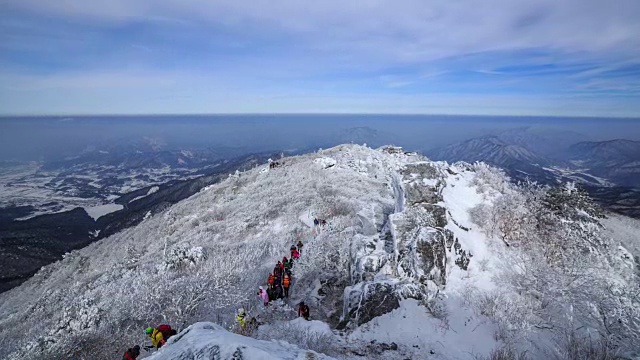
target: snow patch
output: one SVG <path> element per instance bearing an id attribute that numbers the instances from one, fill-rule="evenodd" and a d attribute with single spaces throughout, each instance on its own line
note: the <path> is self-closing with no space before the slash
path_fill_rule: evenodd
<path id="1" fill-rule="evenodd" d="M 98 206 L 84 208 L 88 215 L 94 219 L 97 220 L 102 216 L 106 215 L 110 213 L 118 211 L 124 209 L 123 205 L 117 204 L 106 204 Z"/>
<path id="2" fill-rule="evenodd" d="M 472 359 L 477 355 L 488 355 L 498 344 L 493 337 L 495 330 L 494 325 L 484 319 L 478 317 L 470 310 L 465 308 L 463 304 L 456 299 L 450 299 L 446 304 L 448 315 L 445 320 L 435 319 L 416 299 L 402 300 L 399 308 L 376 318 L 370 322 L 361 326 L 348 336 L 349 340 L 372 341 L 403 345 L 407 350 L 414 351 L 415 358 L 424 358 L 425 354 L 431 354 L 430 359 Z"/>

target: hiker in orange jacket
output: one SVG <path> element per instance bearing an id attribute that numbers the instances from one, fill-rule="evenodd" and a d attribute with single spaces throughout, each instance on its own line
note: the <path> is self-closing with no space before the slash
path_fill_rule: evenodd
<path id="1" fill-rule="evenodd" d="M 291 284 L 291 277 L 288 275 L 290 274 L 285 273 L 283 279 L 283 285 L 282 283 L 284 290 L 284 296 L 285 298 L 289 298 L 289 288 Z"/>

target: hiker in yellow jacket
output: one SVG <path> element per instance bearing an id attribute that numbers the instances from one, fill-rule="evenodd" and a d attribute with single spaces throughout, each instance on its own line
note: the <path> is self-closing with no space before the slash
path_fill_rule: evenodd
<path id="1" fill-rule="evenodd" d="M 157 348 L 159 348 L 163 345 L 165 344 L 164 336 L 163 336 L 162 332 L 157 329 L 149 327 L 148 327 L 145 332 L 150 337 L 152 341 L 152 345 Z"/>
<path id="2" fill-rule="evenodd" d="M 243 308 L 239 308 L 238 311 L 236 318 L 236 319 L 238 322 L 241 329 L 243 329 L 246 327 L 245 316 L 246 318 L 246 313 Z"/>

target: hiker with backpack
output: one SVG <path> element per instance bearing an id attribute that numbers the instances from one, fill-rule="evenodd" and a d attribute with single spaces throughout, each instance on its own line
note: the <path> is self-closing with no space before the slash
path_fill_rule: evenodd
<path id="1" fill-rule="evenodd" d="M 149 327 L 145 329 L 145 331 L 147 335 L 151 338 L 152 343 L 152 347 L 154 347 L 158 349 L 166 343 L 166 342 L 162 333 L 162 332 L 155 328 Z"/>
<path id="2" fill-rule="evenodd" d="M 276 278 L 281 278 L 282 274 L 284 270 L 284 266 L 279 260 L 278 262 L 274 268 L 274 272 L 273 273 Z M 278 281 L 275 282 L 278 283 Z"/>
<path id="3" fill-rule="evenodd" d="M 285 273 L 285 274 L 283 278 L 283 282 L 284 296 L 285 298 L 289 298 L 289 288 L 291 284 L 291 278 L 289 274 Z"/>
<path id="4" fill-rule="evenodd" d="M 280 284 L 277 284 L 275 287 L 275 297 L 276 299 L 280 299 L 284 298 L 284 295 L 282 287 Z"/>
<path id="5" fill-rule="evenodd" d="M 133 348 L 129 348 L 124 354 L 123 356 L 123 360 L 136 360 L 139 355 L 140 355 L 140 347 L 139 345 L 135 345 Z"/>
<path id="6" fill-rule="evenodd" d="M 236 319 L 239 325 L 240 329 L 240 330 L 242 333 L 246 326 L 245 318 L 247 314 L 243 308 L 239 308 L 236 317 Z"/>
<path id="7" fill-rule="evenodd" d="M 299 254 L 301 254 L 303 246 L 304 246 L 301 240 L 299 240 L 297 244 L 297 250 Z"/>
<path id="8" fill-rule="evenodd" d="M 264 306 L 268 306 L 269 302 L 269 297 L 267 293 L 261 285 L 259 288 L 258 295 L 262 300 L 264 304 Z"/>
<path id="9" fill-rule="evenodd" d="M 304 302 L 300 302 L 300 303 L 298 307 L 298 316 L 303 318 L 308 321 L 309 319 L 309 312 L 310 312 L 309 308 Z"/>
<path id="10" fill-rule="evenodd" d="M 269 286 L 267 290 L 267 293 L 269 301 L 275 301 L 276 299 L 275 288 L 274 290 L 273 286 Z"/>
<path id="11" fill-rule="evenodd" d="M 162 324 L 156 328 L 148 327 L 145 331 L 147 335 L 151 338 L 153 347 L 158 349 L 166 343 L 169 338 L 177 333 L 176 330 L 172 329 L 170 325 Z"/>
<path id="12" fill-rule="evenodd" d="M 274 273 L 270 273 L 268 279 L 268 281 L 267 282 L 269 286 L 273 286 L 275 283 L 275 278 L 273 274 Z"/>
<path id="13" fill-rule="evenodd" d="M 299 259 L 300 255 L 299 251 L 297 249 L 293 249 L 292 251 L 291 249 L 291 258 L 293 259 L 297 259 L 295 260 Z"/>
<path id="14" fill-rule="evenodd" d="M 293 264 L 291 259 L 287 260 L 287 259 L 285 256 L 283 259 L 284 269 L 284 273 L 289 275 L 290 277 L 292 266 Z"/>

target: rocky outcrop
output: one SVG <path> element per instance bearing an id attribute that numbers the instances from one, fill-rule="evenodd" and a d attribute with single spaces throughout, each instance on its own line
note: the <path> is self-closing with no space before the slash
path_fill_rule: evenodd
<path id="1" fill-rule="evenodd" d="M 362 231 L 351 240 L 351 285 L 344 290 L 343 320 L 341 327 L 349 325 L 356 326 L 366 323 L 372 319 L 398 308 L 402 299 L 410 298 L 426 301 L 446 285 L 448 266 L 456 265 L 466 271 L 472 255 L 463 249 L 451 230 L 446 229 L 450 215 L 443 206 L 442 190 L 445 186 L 446 172 L 435 163 L 423 162 L 407 163 L 396 172 L 391 185 L 396 197 L 396 208 L 394 212 L 387 213 L 381 209 L 364 209 L 357 214 Z M 383 151 L 399 156 L 405 153 L 396 148 L 384 148 Z"/>

